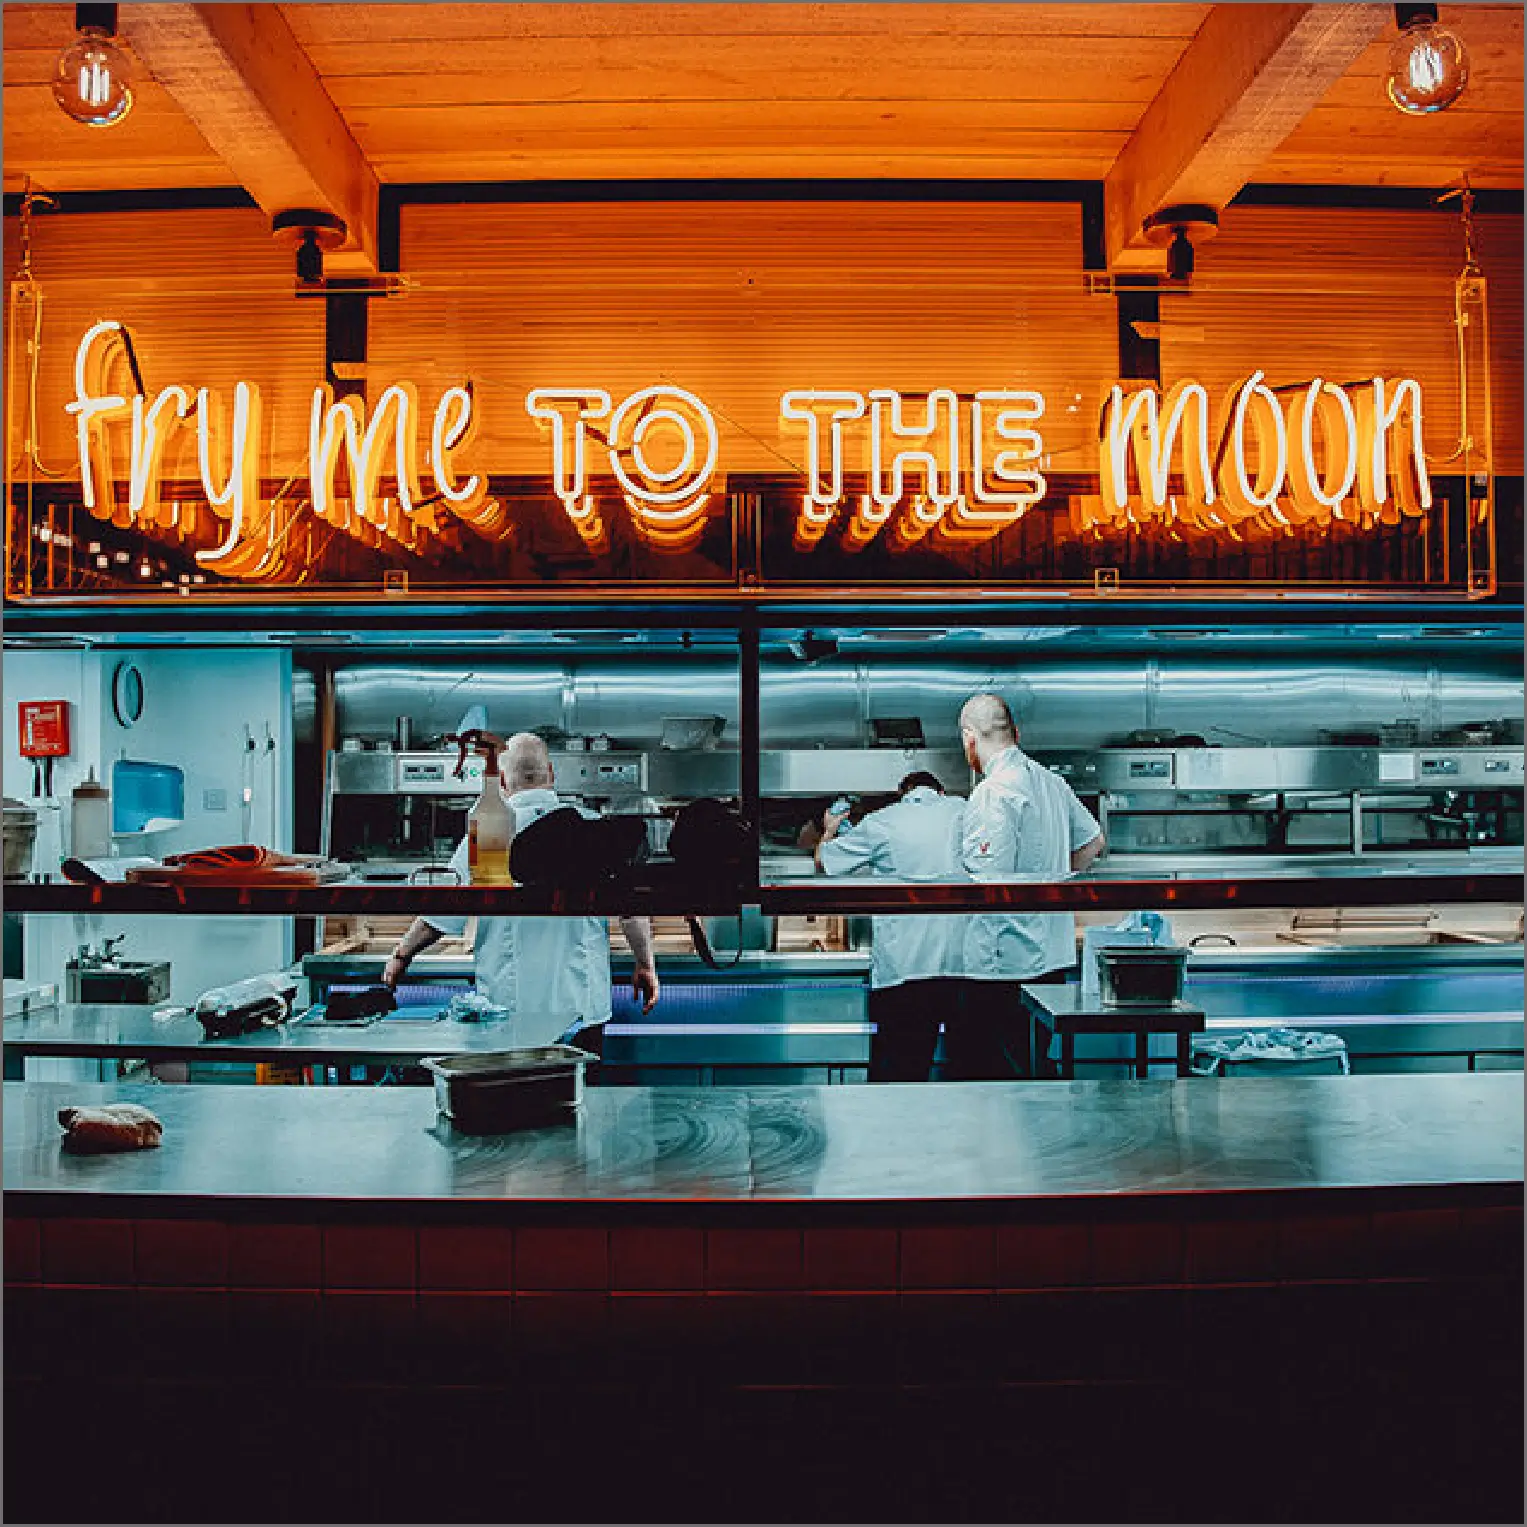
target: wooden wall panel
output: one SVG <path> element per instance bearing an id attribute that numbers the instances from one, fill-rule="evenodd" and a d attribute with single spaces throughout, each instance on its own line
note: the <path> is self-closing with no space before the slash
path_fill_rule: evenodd
<path id="1" fill-rule="evenodd" d="M 1524 370 L 1524 310 L 1523 221 L 1520 216 L 1492 216 L 1479 217 L 1479 256 L 1488 284 L 1493 363 L 1492 370 L 1493 413 L 1498 471 L 1521 474 L 1523 470 Z"/>
<path id="2" fill-rule="evenodd" d="M 530 386 L 600 386 L 618 395 L 664 381 L 697 391 L 722 419 L 724 470 L 766 472 L 799 467 L 800 445 L 779 433 L 778 397 L 789 388 L 1038 387 L 1051 399 L 1046 433 L 1056 471 L 1083 467 L 1088 413 L 1097 383 L 1116 369 L 1115 304 L 1082 290 L 1079 209 L 1074 205 L 682 205 L 409 207 L 403 217 L 403 266 L 423 289 L 372 312 L 373 380 L 413 376 L 430 396 L 466 376 L 477 378 L 483 429 L 473 453 L 496 470 L 546 472 L 547 445 L 522 406 Z"/>
<path id="3" fill-rule="evenodd" d="M 1429 452 L 1446 456 L 1456 445 L 1459 419 L 1453 282 L 1465 259 L 1457 212 L 1297 210 L 1251 207 L 1228 209 L 1218 238 L 1200 250 L 1193 291 L 1162 298 L 1162 366 L 1166 381 L 1189 375 L 1205 382 L 1214 393 L 1260 367 L 1273 385 L 1323 376 L 1341 382 L 1379 375 L 1415 375 L 1425 392 L 1425 433 Z M 1491 258 L 1497 472 L 1522 471 L 1521 380 L 1520 217 L 1489 217 L 1488 249 Z M 1515 307 L 1495 290 L 1508 282 L 1513 229 L 1516 249 Z"/>
<path id="4" fill-rule="evenodd" d="M 175 383 L 230 391 L 237 380 L 256 382 L 262 387 L 271 472 L 306 471 L 308 399 L 324 373 L 324 303 L 294 297 L 291 256 L 274 249 L 263 214 L 248 209 L 177 215 L 138 213 L 36 216 L 33 267 L 43 295 L 43 323 L 38 384 L 40 455 L 47 466 L 77 477 L 74 435 L 63 405 L 73 396 L 72 362 L 79 337 L 94 321 L 114 317 L 128 325 L 149 391 Z M 197 475 L 194 432 L 182 430 L 182 449 L 166 457 L 166 477 Z M 18 256 L 15 218 L 5 218 L 7 335 L 13 294 L 10 287 Z M 14 411 L 9 456 L 14 463 L 20 446 L 19 412 Z M 24 354 L 7 358 L 13 375 L 24 376 Z"/>

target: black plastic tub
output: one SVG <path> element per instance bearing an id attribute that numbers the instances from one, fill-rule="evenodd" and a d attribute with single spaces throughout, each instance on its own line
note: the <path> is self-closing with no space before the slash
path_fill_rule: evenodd
<path id="1" fill-rule="evenodd" d="M 597 1057 L 573 1046 L 554 1045 L 520 1050 L 422 1058 L 420 1064 L 433 1075 L 437 1107 L 462 1133 L 495 1134 L 569 1120 L 582 1102 L 586 1064 Z"/>
<path id="2" fill-rule="evenodd" d="M 1130 947 L 1105 947 L 1098 950 L 1100 996 L 1104 1005 L 1124 1007 L 1169 1007 L 1182 998 L 1188 949 L 1174 946 Z"/>

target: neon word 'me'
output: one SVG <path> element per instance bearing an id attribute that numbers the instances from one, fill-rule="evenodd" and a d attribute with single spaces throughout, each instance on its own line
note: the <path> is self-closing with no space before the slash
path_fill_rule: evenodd
<path id="1" fill-rule="evenodd" d="M 846 545 L 867 545 L 903 506 L 893 528 L 897 544 L 910 544 L 936 529 L 941 539 L 982 541 L 996 535 L 1045 496 L 1046 482 L 1036 465 L 1044 449 L 1041 434 L 1030 426 L 1045 414 L 1044 396 L 1030 391 L 979 391 L 965 400 L 950 389 L 935 389 L 910 409 L 903 394 L 887 388 L 866 393 L 837 390 L 788 392 L 780 399 L 781 420 L 805 429 L 808 485 L 797 517 L 796 542 L 804 547 L 817 543 L 837 516 L 846 498 L 844 475 L 852 435 L 870 491 L 860 496 L 846 527 Z M 908 479 L 919 482 L 922 490 L 907 500 Z"/>
<path id="2" fill-rule="evenodd" d="M 1221 405 L 1217 428 L 1211 430 L 1209 395 L 1199 382 L 1180 382 L 1163 395 L 1153 386 L 1127 392 L 1116 384 L 1106 396 L 1099 442 L 1101 509 L 1094 518 L 1108 523 L 1177 518 L 1198 526 L 1229 528 L 1250 518 L 1285 527 L 1308 520 L 1376 518 L 1391 525 L 1431 508 L 1432 498 L 1422 439 L 1422 393 L 1418 381 L 1377 379 L 1346 388 L 1320 378 L 1275 393 L 1259 370 L 1229 390 Z M 1180 450 L 1181 492 L 1169 493 L 1170 468 Z M 1139 491 L 1132 493 L 1128 473 L 1132 460 Z"/>
<path id="3" fill-rule="evenodd" d="M 172 432 L 193 412 L 189 391 L 173 384 L 150 398 L 138 391 L 131 399 L 110 389 L 113 368 L 132 361 L 122 324 L 103 320 L 86 331 L 77 346 L 74 369 L 75 397 L 65 407 L 75 420 L 83 500 L 89 510 L 120 525 L 177 525 L 181 508 L 166 512 L 159 498 L 159 479 Z M 310 409 L 309 476 L 314 513 L 343 529 L 371 525 L 395 539 L 410 539 L 415 528 L 436 529 L 435 513 L 420 491 L 414 421 L 419 409 L 416 389 L 405 383 L 386 388 L 367 417 L 358 399 L 334 400 L 327 386 L 315 389 Z M 195 552 L 198 563 L 242 576 L 255 576 L 269 569 L 269 556 L 250 562 L 247 548 L 263 538 L 271 550 L 272 506 L 261 500 L 258 452 L 262 433 L 262 399 L 257 385 L 236 382 L 230 407 L 207 387 L 197 390 L 194 405 L 198 468 L 207 503 L 228 526 L 219 546 Z M 473 421 L 471 388 L 451 387 L 443 393 L 434 414 L 429 461 L 436 499 L 468 522 L 480 519 L 487 485 L 476 475 L 458 482 L 451 454 L 470 439 Z M 117 499 L 109 424 L 130 422 L 128 494 L 125 506 Z M 378 487 L 388 437 L 392 442 L 398 501 L 405 524 L 379 498 Z M 352 493 L 348 502 L 335 495 L 335 477 L 343 452 Z"/>
<path id="4" fill-rule="evenodd" d="M 538 388 L 525 395 L 526 411 L 549 432 L 551 438 L 553 490 L 579 535 L 592 548 L 605 544 L 605 529 L 589 489 L 588 442 L 592 436 L 602 444 L 638 535 L 653 545 L 676 551 L 692 546 L 703 532 L 719 453 L 719 434 L 713 413 L 696 395 L 676 387 L 652 386 L 630 394 L 616 406 L 609 391 L 597 388 Z"/>

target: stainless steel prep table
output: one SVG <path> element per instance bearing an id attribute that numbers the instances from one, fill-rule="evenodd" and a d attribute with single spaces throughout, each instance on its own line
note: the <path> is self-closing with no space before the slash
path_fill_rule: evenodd
<path id="1" fill-rule="evenodd" d="M 1523 969 L 1521 945 L 1369 948 L 1194 949 L 1187 967 L 1184 1001 L 1204 1010 L 1209 1033 L 1278 1027 L 1312 1028 L 1342 1036 L 1355 1069 L 1402 1066 L 1521 1069 L 1523 1049 Z M 1078 1058 L 1082 1065 L 1105 1061 L 1113 1066 L 1130 1058 L 1126 1046 L 1104 1036 L 1088 1036 Z M 1026 987 L 1028 1004 L 1037 1011 L 1062 1000 L 1076 987 Z M 1171 1052 L 1163 1047 L 1152 1052 L 1164 1060 Z"/>
<path id="2" fill-rule="evenodd" d="M 424 1055 L 474 1053 L 508 1048 L 508 1025 L 501 1022 L 466 1024 L 449 1020 L 389 1017 L 361 1026 L 305 1018 L 227 1038 L 209 1039 L 194 1015 L 157 1021 L 146 1006 L 66 1004 L 51 1012 L 4 1021 L 4 1046 L 14 1057 L 43 1056 L 249 1064 L 279 1062 L 307 1065 L 414 1065 Z"/>
<path id="3" fill-rule="evenodd" d="M 861 1088 L 597 1089 L 588 1092 L 578 1123 L 496 1137 L 462 1137 L 437 1116 L 432 1093 L 421 1089 L 247 1089 L 10 1083 L 4 1089 L 4 1166 L 8 1212 L 24 1212 L 30 1197 L 90 1201 L 93 1213 L 108 1212 L 104 1199 L 463 1200 L 500 1200 L 502 1210 L 567 1200 L 625 1205 L 656 1199 L 702 1205 L 770 1200 L 911 1202 L 1206 1193 L 1275 1189 L 1411 1188 L 1446 1184 L 1520 1184 L 1524 1095 L 1515 1075 L 1269 1078 L 1244 1087 L 1204 1081 L 989 1083 Z M 106 1157 L 75 1157 L 61 1151 L 57 1111 L 63 1104 L 128 1099 L 152 1105 L 166 1127 L 160 1148 Z"/>
<path id="4" fill-rule="evenodd" d="M 1150 1040 L 1153 1035 L 1171 1035 L 1175 1046 L 1174 1061 L 1178 1077 L 1190 1076 L 1192 1035 L 1205 1029 L 1204 1010 L 1181 1001 L 1152 1006 L 1132 1005 L 1111 1007 L 1096 1000 L 1083 1004 L 1079 985 L 1024 985 L 1022 989 L 1027 1009 L 1041 1018 L 1061 1040 L 1060 1075 L 1065 1079 L 1075 1078 L 1075 1040 L 1082 1035 L 1130 1036 L 1134 1045 L 1134 1074 L 1137 1079 L 1147 1078 L 1150 1061 Z"/>

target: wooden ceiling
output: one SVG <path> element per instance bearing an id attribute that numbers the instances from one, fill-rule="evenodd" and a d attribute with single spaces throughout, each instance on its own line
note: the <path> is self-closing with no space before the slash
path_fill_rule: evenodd
<path id="1" fill-rule="evenodd" d="M 1213 7 L 1200 4 L 291 4 L 278 8 L 378 180 L 385 182 L 668 177 L 909 177 L 1103 179 Z M 1478 187 L 1522 186 L 1523 7 L 1497 4 L 1445 6 L 1444 20 L 1464 37 L 1472 54 L 1472 82 L 1456 107 L 1430 118 L 1403 118 L 1383 96 L 1387 40 L 1370 45 L 1251 178 L 1264 182 L 1444 186 L 1467 172 Z M 126 122 L 106 132 L 70 123 L 52 102 L 47 82 L 58 51 L 72 36 L 72 5 L 4 5 L 4 185 L 65 191 L 227 186 L 239 181 L 172 97 L 140 69 L 137 106 Z"/>

